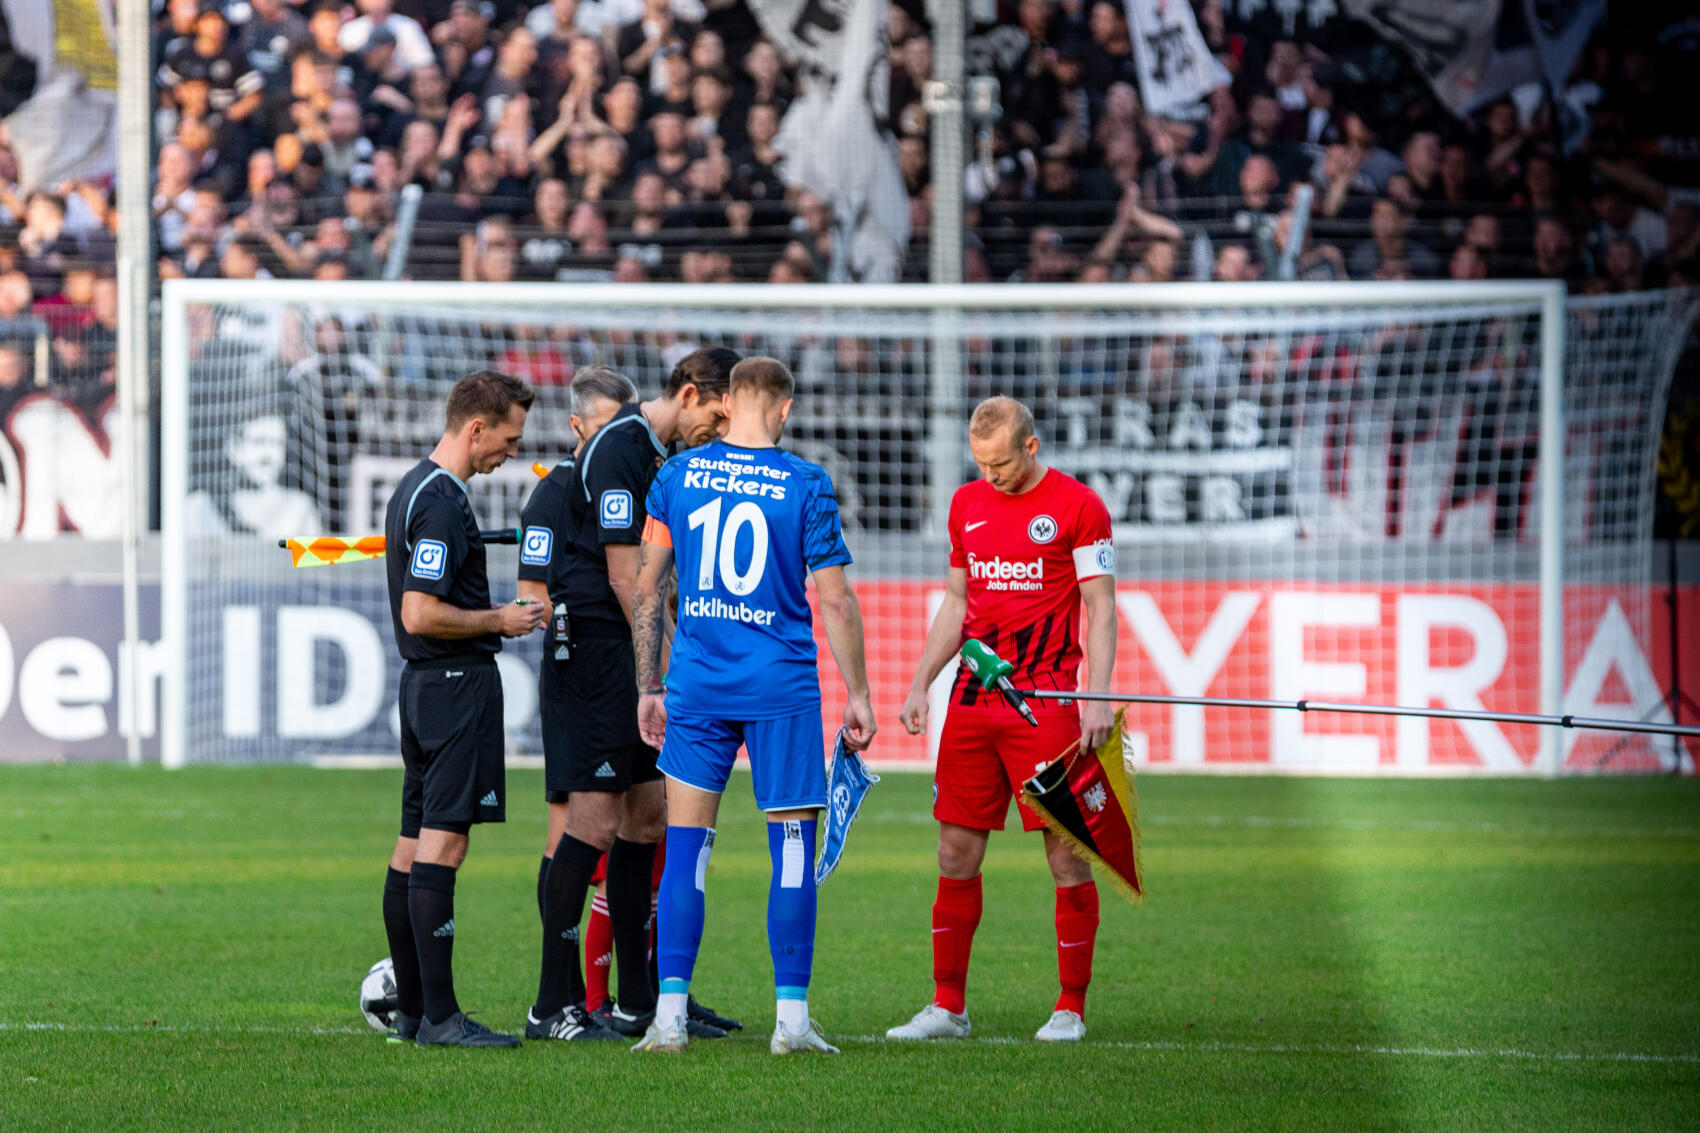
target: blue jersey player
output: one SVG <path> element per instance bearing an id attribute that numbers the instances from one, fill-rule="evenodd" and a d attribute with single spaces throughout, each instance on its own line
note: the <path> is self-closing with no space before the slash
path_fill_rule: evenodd
<path id="1" fill-rule="evenodd" d="M 645 741 L 659 748 L 668 809 L 666 860 L 659 897 L 657 943 L 660 992 L 655 1018 L 636 1050 L 679 1052 L 687 1046 L 687 996 L 705 918 L 705 880 L 720 800 L 740 745 L 748 749 L 757 804 L 766 814 L 772 868 L 767 925 L 778 999 L 772 1053 L 835 1052 L 811 1022 L 806 999 L 813 958 L 816 906 L 813 872 L 818 816 L 826 801 L 819 679 L 805 580 L 813 575 L 830 646 L 848 691 L 846 746 L 865 750 L 876 732 L 866 672 L 861 612 L 843 569 L 849 562 L 832 485 L 823 469 L 776 447 L 792 404 L 793 375 L 776 359 L 756 357 L 742 360 L 731 372 L 725 438 L 680 454 L 664 464 L 649 491 L 646 526 L 633 604 L 640 725 Z M 664 580 L 677 560 L 678 612 L 665 693 L 660 682 Z"/>

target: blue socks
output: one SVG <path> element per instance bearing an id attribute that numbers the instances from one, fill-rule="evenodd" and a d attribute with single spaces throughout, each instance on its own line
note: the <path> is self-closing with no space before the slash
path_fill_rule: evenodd
<path id="1" fill-rule="evenodd" d="M 813 960 L 817 905 L 814 868 L 818 821 L 813 819 L 767 823 L 767 829 L 772 866 L 767 923 L 778 1000 L 806 1001 Z"/>
<path id="2" fill-rule="evenodd" d="M 705 875 L 713 844 L 714 829 L 669 826 L 666 832 L 666 859 L 658 896 L 656 940 L 657 966 L 661 993 L 683 995 L 688 991 L 705 923 Z"/>
<path id="3" fill-rule="evenodd" d="M 818 824 L 817 819 L 766 823 L 772 867 L 767 926 L 781 1020 L 798 1033 L 807 1027 L 807 991 L 812 972 L 817 904 L 814 869 Z M 715 837 L 712 829 L 671 826 L 667 827 L 666 860 L 658 895 L 657 962 L 659 979 L 657 1017 L 682 1016 L 705 924 L 705 876 Z"/>

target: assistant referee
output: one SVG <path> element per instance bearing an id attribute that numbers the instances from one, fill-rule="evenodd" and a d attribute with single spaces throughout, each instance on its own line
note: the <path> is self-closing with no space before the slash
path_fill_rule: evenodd
<path id="1" fill-rule="evenodd" d="M 504 821 L 503 693 L 495 661 L 503 637 L 524 637 L 542 624 L 543 606 L 516 602 L 493 608 L 480 529 L 465 486 L 471 475 L 491 472 L 515 455 L 534 394 L 523 381 L 494 371 L 479 371 L 457 381 L 448 398 L 444 433 L 432 453 L 403 477 L 387 507 L 385 532 L 388 592 L 397 647 L 405 663 L 400 679 L 399 714 L 404 772 L 401 826 L 386 881 L 382 907 L 400 1001 L 390 1038 L 426 1046 L 517 1047 L 518 1038 L 492 1031 L 464 1015 L 456 1001 L 452 972 L 455 873 L 466 855 L 471 824 Z"/>

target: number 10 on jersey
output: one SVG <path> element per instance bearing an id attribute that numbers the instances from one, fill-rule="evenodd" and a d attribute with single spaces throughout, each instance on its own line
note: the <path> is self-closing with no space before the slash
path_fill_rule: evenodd
<path id="1" fill-rule="evenodd" d="M 723 585 L 734 595 L 743 596 L 750 594 L 760 585 L 767 563 L 769 535 L 766 516 L 756 502 L 742 501 L 731 508 L 722 527 L 723 500 L 718 497 L 691 512 L 688 517 L 689 528 L 694 531 L 700 527 L 704 533 L 698 565 L 698 592 L 714 589 L 716 565 Z M 742 572 L 737 567 L 737 541 L 743 526 L 751 528 L 753 543 L 750 561 Z"/>

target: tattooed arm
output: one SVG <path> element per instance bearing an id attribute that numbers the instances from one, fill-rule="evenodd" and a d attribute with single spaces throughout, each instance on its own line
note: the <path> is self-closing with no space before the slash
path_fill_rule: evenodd
<path id="1" fill-rule="evenodd" d="M 666 625 L 664 598 L 668 574 L 674 561 L 672 547 L 646 542 L 640 549 L 637 576 L 632 594 L 632 624 L 637 680 L 640 695 L 638 711 L 640 733 L 646 744 L 659 749 L 665 734 L 666 714 L 661 685 L 662 646 Z"/>

